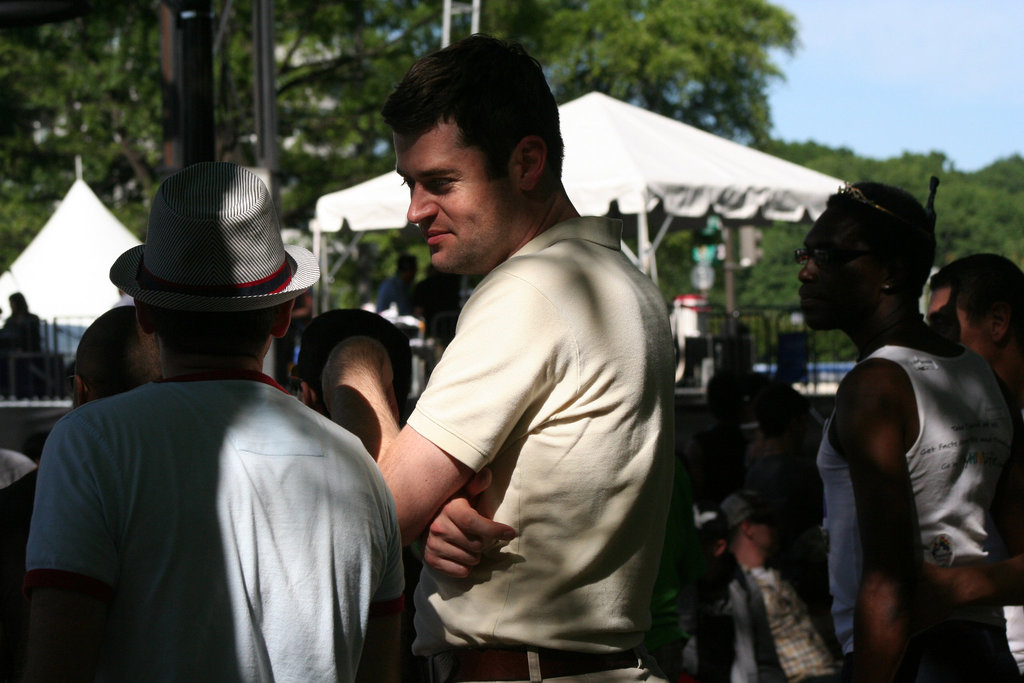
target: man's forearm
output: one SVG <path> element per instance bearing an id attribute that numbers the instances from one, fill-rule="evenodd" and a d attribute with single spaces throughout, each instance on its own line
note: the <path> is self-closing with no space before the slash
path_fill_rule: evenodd
<path id="1" fill-rule="evenodd" d="M 951 607 L 976 604 L 989 605 L 1024 605 L 1024 555 L 1018 555 L 1002 562 L 944 569 L 936 568 L 928 572 L 929 577 L 949 602 Z"/>
<path id="2" fill-rule="evenodd" d="M 911 633 L 911 623 L 910 600 L 908 587 L 890 577 L 876 576 L 867 573 L 863 576 L 855 610 L 854 659 L 854 682 L 859 683 L 874 683 L 892 680 L 898 669 Z"/>
<path id="3" fill-rule="evenodd" d="M 473 470 L 450 456 L 407 425 L 402 430 L 387 449 L 382 452 L 378 465 L 394 497 L 404 545 L 408 545 L 420 537 L 442 506 L 474 476 Z"/>

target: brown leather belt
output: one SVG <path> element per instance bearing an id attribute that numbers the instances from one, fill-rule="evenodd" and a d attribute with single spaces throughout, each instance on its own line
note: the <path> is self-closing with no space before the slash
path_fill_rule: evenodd
<path id="1" fill-rule="evenodd" d="M 434 656 L 451 660 L 452 669 L 445 682 L 456 683 L 471 681 L 531 681 L 527 650 L 497 649 L 455 649 Z M 623 668 L 634 668 L 638 666 L 638 656 L 630 650 L 605 654 L 583 653 L 539 648 L 535 650 L 539 656 L 540 673 L 543 679 L 580 675 Z"/>

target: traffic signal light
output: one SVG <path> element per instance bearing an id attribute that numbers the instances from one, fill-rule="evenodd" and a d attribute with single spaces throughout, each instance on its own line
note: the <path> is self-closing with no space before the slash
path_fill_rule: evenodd
<path id="1" fill-rule="evenodd" d="M 762 230 L 749 226 L 741 226 L 739 229 L 739 265 L 742 267 L 748 267 L 760 261 L 763 255 L 763 251 L 761 247 L 762 239 Z"/>

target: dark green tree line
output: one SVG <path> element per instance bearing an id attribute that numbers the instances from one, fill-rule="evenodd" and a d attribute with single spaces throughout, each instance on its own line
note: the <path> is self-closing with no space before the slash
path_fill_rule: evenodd
<path id="1" fill-rule="evenodd" d="M 906 186 L 923 198 L 929 174 L 939 175 L 939 262 L 973 251 L 994 250 L 1024 260 L 1024 236 L 1021 232 L 1024 161 L 1014 156 L 975 173 L 959 173 L 940 152 L 877 161 L 812 143 L 771 142 L 766 84 L 781 75 L 771 56 L 774 50 L 793 51 L 796 39 L 792 16 L 764 0 L 528 0 L 484 3 L 481 29 L 523 43 L 544 65 L 559 103 L 596 90 L 841 178 L 871 178 Z M 0 269 L 10 263 L 43 225 L 74 179 L 74 156 L 82 156 L 85 179 L 124 224 L 142 236 L 150 197 L 164 174 L 159 25 L 160 3 L 156 0 L 126 0 L 120 3 L 99 3 L 82 19 L 43 26 L 0 30 L 0 257 Z M 357 0 L 345 3 L 275 0 L 275 25 L 282 218 L 287 227 L 306 229 L 319 196 L 375 176 L 393 166 L 390 137 L 377 112 L 388 92 L 415 58 L 440 47 L 441 4 L 401 0 Z M 253 165 L 253 71 L 251 3 L 215 0 L 215 89 L 217 158 Z M 737 295 L 740 306 L 796 303 L 791 251 L 807 228 L 780 224 L 764 230 L 763 262 L 737 274 Z M 667 298 L 689 290 L 691 232 L 671 233 L 659 250 L 660 283 Z M 376 282 L 391 271 L 396 252 L 411 249 L 426 263 L 423 245 L 395 231 L 364 237 L 364 261 Z M 337 273 L 339 303 L 355 304 L 355 259 Z M 468 34 L 469 16 L 455 17 L 453 37 Z M 711 297 L 721 301 L 721 275 Z"/>
<path id="2" fill-rule="evenodd" d="M 74 179 L 74 157 L 82 156 L 85 180 L 128 228 L 142 235 L 150 196 L 164 173 L 160 59 L 160 3 L 155 0 L 128 0 L 118 3 L 94 3 L 91 14 L 59 24 L 0 30 L 0 186 L 3 190 L 0 212 L 0 269 L 11 262 L 40 228 Z M 482 31 L 522 42 L 544 63 L 560 103 L 595 89 L 742 141 L 765 140 L 770 126 L 765 85 L 780 72 L 769 56 L 772 49 L 791 50 L 795 40 L 792 16 L 763 0 L 678 3 L 670 0 L 533 1 L 484 4 Z M 281 0 L 275 1 L 276 80 L 280 143 L 281 215 L 286 226 L 306 228 L 318 196 L 383 173 L 394 164 L 389 135 L 378 114 L 383 99 L 415 58 L 440 47 L 441 5 L 410 0 L 359 0 L 343 3 Z M 216 158 L 252 165 L 254 132 L 251 3 L 214 0 Z M 403 246 L 393 234 L 368 238 L 379 243 L 381 273 L 390 268 L 386 252 Z M 455 17 L 453 36 L 468 34 L 468 16 Z M 338 279 L 344 283 L 353 274 L 343 269 Z"/>

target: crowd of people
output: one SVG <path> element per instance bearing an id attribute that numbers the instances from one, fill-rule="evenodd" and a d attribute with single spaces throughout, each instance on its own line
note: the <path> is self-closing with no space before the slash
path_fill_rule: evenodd
<path id="1" fill-rule="evenodd" d="M 410 339 L 383 316 L 360 310 L 332 310 L 311 318 L 302 308 L 320 273 L 312 253 L 283 243 L 269 191 L 253 173 L 229 162 L 196 163 L 166 178 L 154 196 L 145 243 L 124 253 L 110 268 L 111 281 L 133 301 L 96 319 L 79 344 L 73 377 L 74 407 L 49 434 L 37 469 L 0 489 L 3 559 L 3 673 L 9 680 L 424 681 L 670 681 L 729 682 L 1019 681 L 1024 664 L 1024 441 L 1024 274 L 1007 258 L 980 254 L 951 263 L 933 276 L 927 320 L 918 306 L 934 260 L 935 180 L 925 206 L 899 188 L 867 182 L 840 187 L 796 251 L 801 307 L 811 329 L 843 331 L 860 354 L 824 420 L 793 386 L 751 373 L 716 372 L 707 393 L 714 424 L 686 436 L 676 426 L 674 346 L 662 294 L 622 253 L 619 221 L 578 215 L 559 179 L 563 152 L 556 105 L 539 64 L 519 46 L 478 34 L 417 61 L 388 98 L 382 112 L 394 135 L 398 172 L 410 188 L 409 222 L 418 225 L 431 252 L 432 284 L 463 274 L 480 278 L 422 395 L 410 402 Z M 416 311 L 416 261 L 405 255 L 380 293 L 380 310 Z M 272 339 L 297 336 L 291 393 L 261 371 Z"/>

